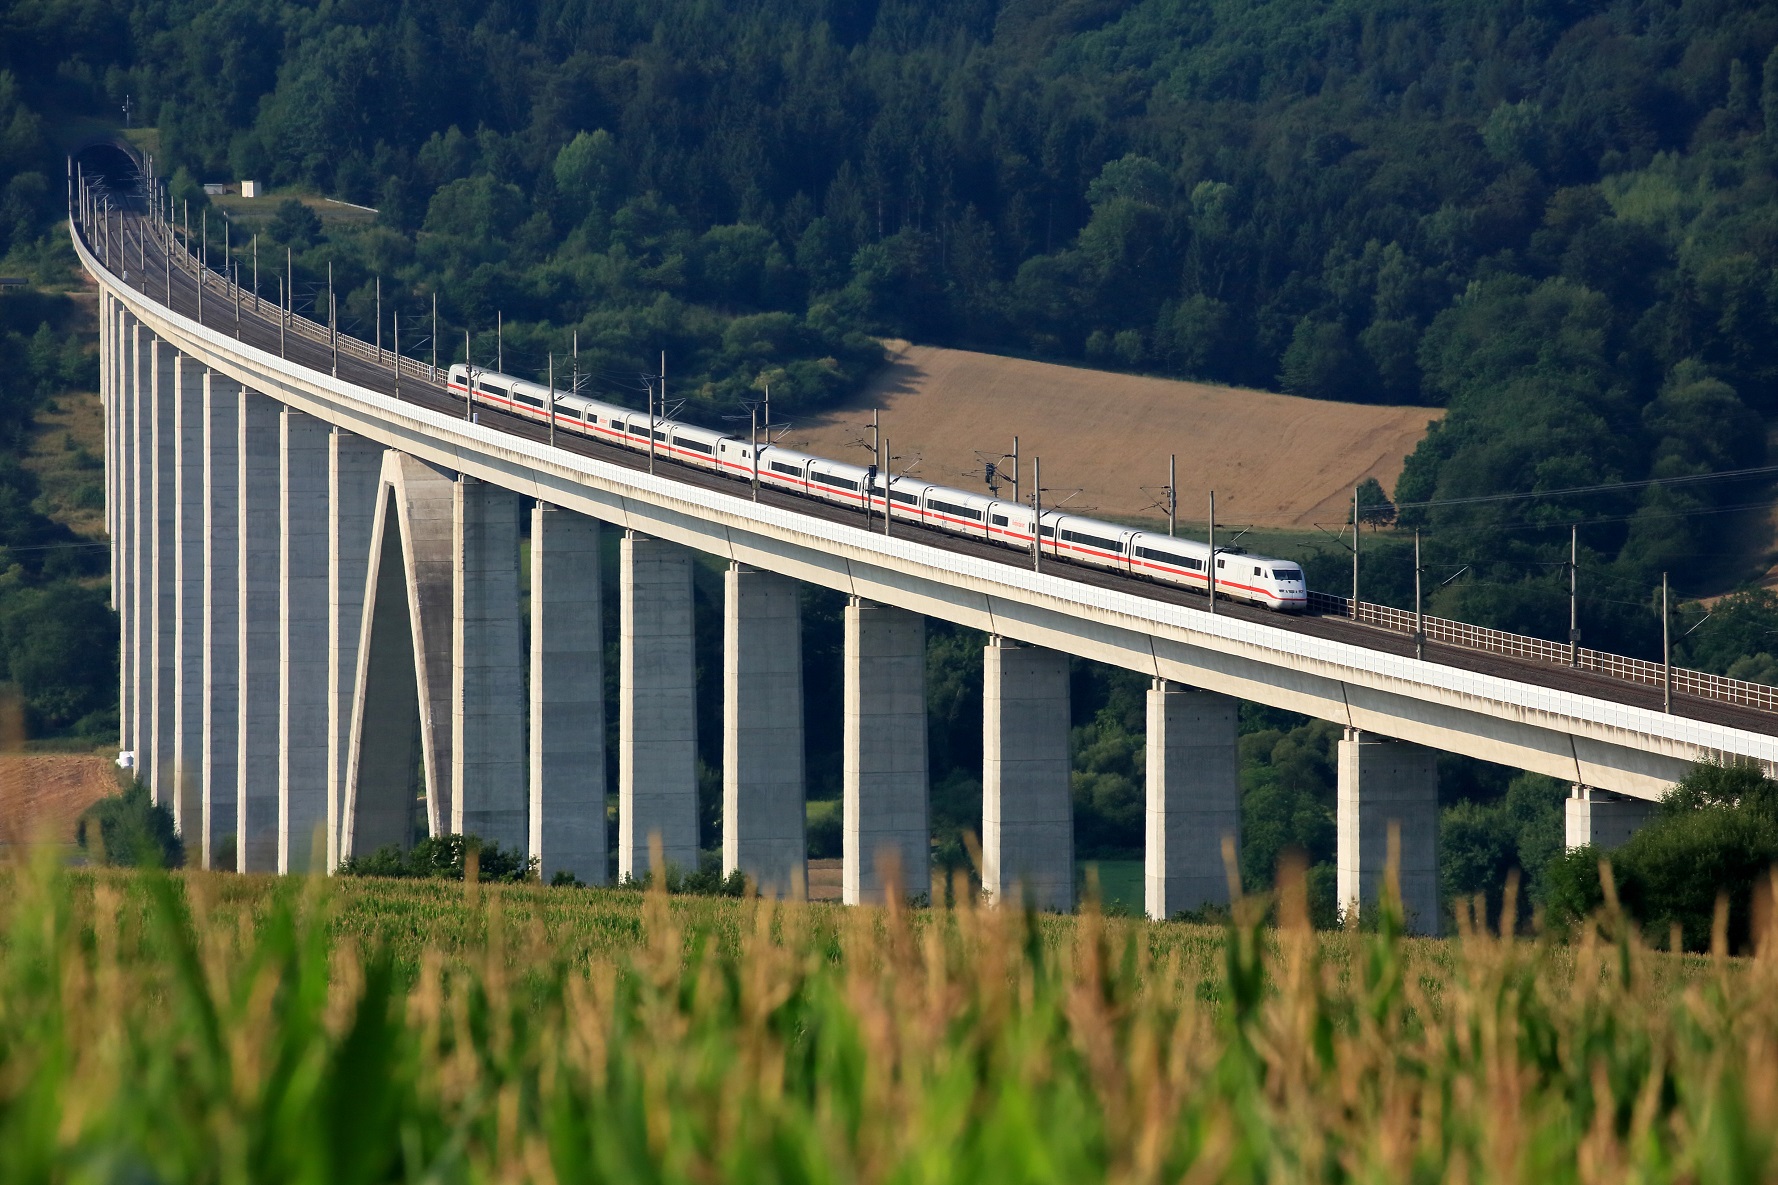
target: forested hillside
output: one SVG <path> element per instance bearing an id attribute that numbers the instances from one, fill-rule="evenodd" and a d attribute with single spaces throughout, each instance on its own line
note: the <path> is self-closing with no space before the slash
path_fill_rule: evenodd
<path id="1" fill-rule="evenodd" d="M 437 289 L 448 324 L 483 331 L 503 313 L 514 365 L 537 366 L 579 330 L 584 368 L 624 391 L 666 351 L 693 414 L 719 418 L 769 382 L 786 415 L 853 386 L 878 357 L 869 334 L 890 334 L 1339 397 L 1449 406 L 1395 493 L 1404 502 L 1605 484 L 1760 464 L 1778 367 L 1774 161 L 1778 156 L 1778 6 L 1698 3 L 1076 0 L 1069 2 L 762 0 L 752 3 L 336 3 L 41 0 L 0 13 L 1 243 L 29 244 L 61 205 L 60 177 L 35 117 L 131 108 L 160 131 L 161 161 L 193 198 L 196 180 L 251 176 L 376 207 L 374 229 L 319 238 L 299 219 L 283 225 L 309 288 L 331 260 L 357 322 L 369 321 L 376 275 L 413 320 Z M 1594 581 L 1589 640 L 1635 648 L 1650 643 L 1645 596 L 1662 569 L 1686 570 L 1723 543 L 1711 510 L 1764 496 L 1744 482 L 1715 482 L 1516 503 L 1411 509 L 1440 572 L 1471 569 L 1435 598 L 1441 611 L 1541 632 L 1566 630 L 1556 571 L 1569 521 L 1598 522 L 1581 540 Z M 1399 595 L 1406 569 L 1382 549 L 1377 592 Z"/>

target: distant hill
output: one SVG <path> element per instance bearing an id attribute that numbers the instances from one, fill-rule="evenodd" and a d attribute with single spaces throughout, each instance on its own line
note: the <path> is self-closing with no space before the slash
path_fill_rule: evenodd
<path id="1" fill-rule="evenodd" d="M 1008 452 L 1017 433 L 1027 494 L 1032 457 L 1041 456 L 1052 501 L 1079 487 L 1069 504 L 1109 517 L 1157 516 L 1154 504 L 1167 477 L 1168 455 L 1177 454 L 1181 520 L 1203 522 L 1207 490 L 1217 491 L 1220 521 L 1294 527 L 1344 522 L 1352 487 L 1368 475 L 1392 490 L 1406 458 L 1441 412 L 1436 409 L 1341 403 L 1231 387 L 1118 373 L 899 342 L 892 344 L 892 360 L 862 394 L 839 408 L 795 423 L 785 440 L 825 455 L 864 462 L 868 454 L 854 442 L 867 437 L 871 408 L 881 408 L 883 429 L 897 455 L 918 457 L 917 477 L 962 488 L 981 489 L 982 460 Z"/>

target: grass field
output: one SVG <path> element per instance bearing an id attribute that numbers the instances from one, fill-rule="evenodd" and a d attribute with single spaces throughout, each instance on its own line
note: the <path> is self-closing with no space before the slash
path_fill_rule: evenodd
<path id="1" fill-rule="evenodd" d="M 1691 1181 L 1770 1180 L 1778 1102 L 1778 964 L 1657 956 L 1623 935 L 1561 947 L 1469 935 L 1450 943 L 1306 930 L 1300 890 L 1284 894 L 1283 928 L 1217 928 L 973 909 L 920 912 L 473 884 L 63 872 L 49 859 L 0 877 L 0 1178 L 8 1182 L 630 1182 Z"/>
<path id="2" fill-rule="evenodd" d="M 861 394 L 835 410 L 794 423 L 783 441 L 825 456 L 867 463 L 871 408 L 882 408 L 882 426 L 902 470 L 916 459 L 915 477 L 959 488 L 981 489 L 982 460 L 1009 451 L 1017 433 L 1028 495 L 1031 458 L 1042 457 L 1046 504 L 1066 502 L 1100 517 L 1119 519 L 1149 515 L 1167 479 L 1168 454 L 1178 454 L 1179 518 L 1202 524 L 1209 490 L 1217 492 L 1219 521 L 1312 531 L 1315 523 L 1344 524 L 1353 486 L 1370 475 L 1392 490 L 1404 461 L 1441 410 L 1337 403 L 1257 391 L 1079 368 L 959 350 L 891 343 L 892 360 Z"/>

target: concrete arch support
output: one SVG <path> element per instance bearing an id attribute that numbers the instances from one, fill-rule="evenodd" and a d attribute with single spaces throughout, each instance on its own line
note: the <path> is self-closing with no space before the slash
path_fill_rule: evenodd
<path id="1" fill-rule="evenodd" d="M 203 396 L 204 451 L 203 598 L 203 740 L 201 770 L 202 833 L 200 859 L 203 868 L 217 867 L 220 856 L 235 843 L 238 788 L 240 681 L 239 559 L 241 522 L 239 514 L 240 386 L 212 371 L 205 376 Z"/>
<path id="2" fill-rule="evenodd" d="M 411 847 L 419 822 L 419 796 L 425 795 L 425 831 L 438 836 L 449 826 L 452 559 L 454 479 L 395 450 L 383 452 L 369 543 L 369 557 L 349 713 L 349 733 L 339 839 L 339 859 L 364 856 L 383 846 Z"/>
<path id="3" fill-rule="evenodd" d="M 1230 901 L 1222 847 L 1225 839 L 1240 840 L 1240 816 L 1237 700 L 1218 694 L 1193 690 L 1159 679 L 1147 694 L 1146 775 L 1145 910 L 1150 918 L 1163 920 L 1183 911 Z"/>
<path id="4" fill-rule="evenodd" d="M 1071 792 L 1069 669 L 1067 655 L 994 637 L 984 650 L 983 813 L 983 889 L 993 901 L 1018 905 L 1027 902 L 1039 909 L 1067 911 L 1074 907 L 1074 845 Z"/>
<path id="5" fill-rule="evenodd" d="M 241 388 L 237 413 L 238 547 L 237 563 L 238 621 L 238 729 L 236 800 L 237 869 L 242 872 L 272 872 L 278 868 L 280 701 L 281 412 L 277 403 L 264 395 Z"/>
<path id="6" fill-rule="evenodd" d="M 336 428 L 330 432 L 328 466 L 327 765 L 326 824 L 328 869 L 336 868 L 342 857 L 340 835 L 342 805 L 344 801 L 352 718 L 352 699 L 358 668 L 357 654 L 363 627 L 365 599 L 372 558 L 373 521 L 376 516 L 384 450 L 363 438 Z"/>
<path id="7" fill-rule="evenodd" d="M 454 493 L 453 599 L 456 608 L 452 631 L 452 832 L 475 836 L 520 851 L 527 842 L 524 677 L 520 619 L 518 553 L 518 501 L 515 493 L 468 476 L 459 476 Z"/>
<path id="8" fill-rule="evenodd" d="M 693 617 L 692 553 L 685 548 L 627 531 L 620 546 L 619 875 L 640 878 L 649 870 L 651 837 L 659 835 L 664 861 L 685 871 L 696 870 L 699 857 L 697 778 L 697 730 Z"/>
<path id="9" fill-rule="evenodd" d="M 528 854 L 538 859 L 540 874 L 546 881 L 564 871 L 592 886 L 607 882 L 605 711 L 601 590 L 600 523 L 583 515 L 540 503 L 531 515 Z"/>
<path id="10" fill-rule="evenodd" d="M 731 562 L 725 576 L 723 788 L 723 868 L 725 875 L 740 870 L 762 889 L 784 895 L 806 882 L 805 771 L 800 603 L 797 583 L 786 577 Z"/>
<path id="11" fill-rule="evenodd" d="M 843 777 L 843 899 L 848 905 L 881 901 L 891 876 L 907 896 L 930 892 L 930 815 L 925 693 L 925 624 L 923 616 L 853 598 L 845 610 Z"/>
<path id="12" fill-rule="evenodd" d="M 1399 877 L 1402 902 L 1410 932 L 1437 935 L 1440 927 L 1437 856 L 1438 806 L 1436 752 L 1417 745 L 1394 741 L 1348 728 L 1338 747 L 1337 800 L 1337 899 L 1344 910 L 1360 914 L 1377 906 L 1387 868 L 1391 829 L 1399 836 Z"/>

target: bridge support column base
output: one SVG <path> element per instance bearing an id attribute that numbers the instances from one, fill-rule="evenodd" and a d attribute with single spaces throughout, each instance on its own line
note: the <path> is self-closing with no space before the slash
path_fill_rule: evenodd
<path id="1" fill-rule="evenodd" d="M 725 577 L 723 832 L 723 869 L 726 876 L 740 870 L 760 887 L 783 896 L 806 883 L 805 786 L 800 608 L 797 584 L 789 578 L 731 563 Z"/>
<path id="2" fill-rule="evenodd" d="M 984 651 L 983 889 L 995 903 L 1029 904 L 1038 909 L 1068 911 L 1074 907 L 1074 849 L 1069 742 L 1070 704 L 1067 655 L 1055 651 L 1023 646 L 995 636 Z"/>
<path id="3" fill-rule="evenodd" d="M 664 861 L 684 872 L 696 871 L 699 859 L 696 704 L 692 572 L 692 553 L 685 548 L 630 531 L 622 539 L 620 586 L 619 876 L 640 878 L 650 871 L 650 838 L 658 835 Z"/>
<path id="4" fill-rule="evenodd" d="M 523 672 L 519 611 L 517 494 L 466 475 L 459 476 L 454 496 L 452 739 L 452 832 L 473 835 L 507 849 L 522 850 L 528 839 Z"/>
<path id="5" fill-rule="evenodd" d="M 217 866 L 218 858 L 235 837 L 238 787 L 240 676 L 239 512 L 239 385 L 219 374 L 207 373 L 204 382 L 203 671 L 202 705 L 203 731 L 201 766 L 202 835 L 198 863 L 207 869 Z"/>
<path id="6" fill-rule="evenodd" d="M 597 520 L 539 502 L 532 510 L 530 583 L 529 854 L 539 859 L 539 871 L 546 884 L 557 872 L 567 872 L 589 886 L 607 883 L 606 774 L 601 603 L 600 525 Z"/>
<path id="7" fill-rule="evenodd" d="M 925 622 L 918 614 L 868 603 L 854 596 L 845 610 L 843 775 L 843 900 L 847 905 L 882 901 L 891 879 L 906 896 L 930 893 L 930 811 L 925 692 Z"/>
<path id="8" fill-rule="evenodd" d="M 277 871 L 279 855 L 280 641 L 280 487 L 281 415 L 278 404 L 269 397 L 242 388 L 237 404 L 238 522 L 238 730 L 236 797 L 236 869 L 246 874 Z"/>
<path id="9" fill-rule="evenodd" d="M 1240 840 L 1240 816 L 1237 700 L 1220 694 L 1192 690 L 1159 678 L 1147 694 L 1146 775 L 1145 910 L 1150 919 L 1163 920 L 1185 910 L 1229 903 L 1229 885 L 1222 847 L 1225 839 Z"/>
<path id="10" fill-rule="evenodd" d="M 181 355 L 175 359 L 173 399 L 174 497 L 173 652 L 171 803 L 176 828 L 198 864 L 207 863 L 203 850 L 204 642 L 205 533 L 204 388 L 207 372 L 195 359 Z"/>
<path id="11" fill-rule="evenodd" d="M 326 866 L 329 637 L 329 425 L 307 414 L 287 407 L 282 414 L 280 598 L 280 725 L 278 739 L 278 872 L 302 873 Z"/>
<path id="12" fill-rule="evenodd" d="M 1352 916 L 1377 906 L 1389 860 L 1392 829 L 1399 837 L 1398 877 L 1409 932 L 1436 935 L 1440 928 L 1437 861 L 1437 757 L 1433 750 L 1348 729 L 1338 748 L 1337 829 L 1337 901 Z"/>
<path id="13" fill-rule="evenodd" d="M 1632 798 L 1576 784 L 1565 804 L 1566 847 L 1570 850 L 1588 845 L 1607 850 L 1621 846 L 1657 813 L 1658 803 Z"/>

